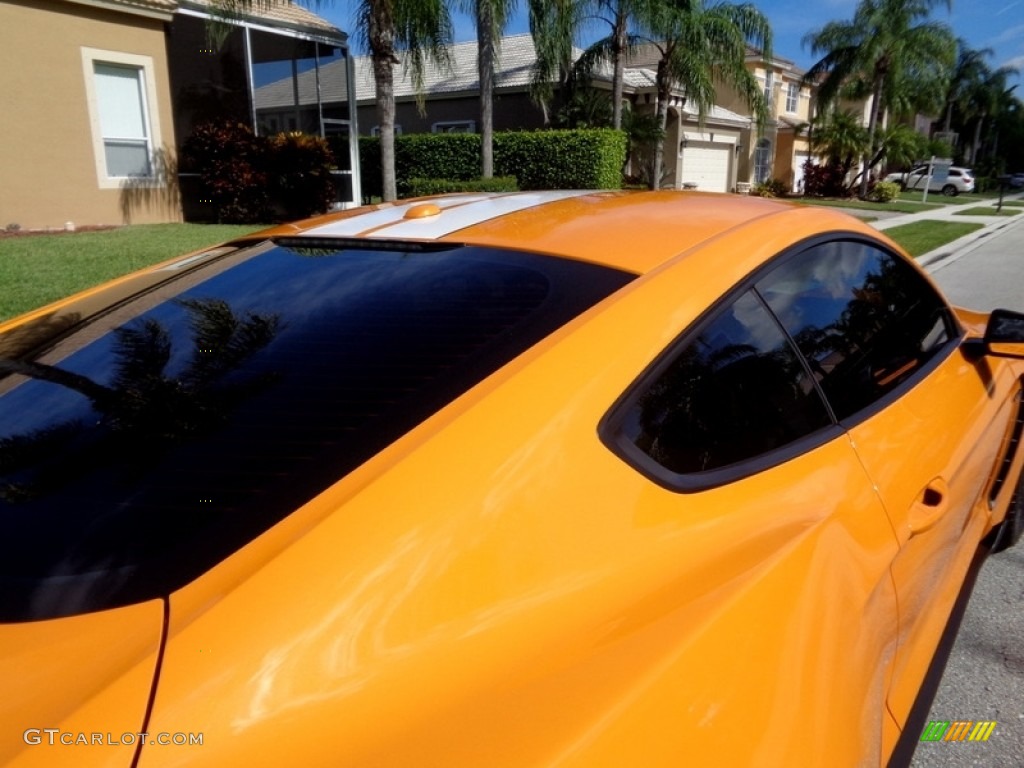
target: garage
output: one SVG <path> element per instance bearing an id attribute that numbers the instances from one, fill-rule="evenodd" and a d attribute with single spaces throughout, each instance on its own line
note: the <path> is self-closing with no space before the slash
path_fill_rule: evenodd
<path id="1" fill-rule="evenodd" d="M 695 183 L 700 191 L 724 192 L 730 191 L 730 160 L 733 144 L 689 141 L 683 149 L 681 161 L 682 165 L 681 181 L 685 185 Z"/>

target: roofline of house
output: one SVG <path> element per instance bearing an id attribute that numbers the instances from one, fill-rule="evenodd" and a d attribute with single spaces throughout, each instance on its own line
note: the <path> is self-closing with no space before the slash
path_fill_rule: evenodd
<path id="1" fill-rule="evenodd" d="M 348 45 L 348 34 L 334 27 L 329 29 L 298 24 L 284 21 L 263 19 L 257 16 L 244 15 L 237 17 L 224 17 L 211 13 L 208 6 L 191 3 L 186 0 L 181 0 L 177 13 L 204 19 L 220 21 L 232 25 L 273 34 L 285 33 L 297 38 L 321 43 Z"/>
<path id="2" fill-rule="evenodd" d="M 155 19 L 161 21 L 170 21 L 173 17 L 174 10 L 163 6 L 150 5 L 143 0 L 136 2 L 123 2 L 119 0 L 65 0 L 69 2 L 104 10 Z"/>

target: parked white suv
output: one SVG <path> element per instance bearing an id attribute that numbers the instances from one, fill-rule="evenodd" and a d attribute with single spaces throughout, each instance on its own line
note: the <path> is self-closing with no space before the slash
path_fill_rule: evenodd
<path id="1" fill-rule="evenodd" d="M 942 182 L 932 179 L 928 187 L 929 191 L 940 192 L 947 196 L 955 196 L 960 193 L 969 193 L 975 191 L 975 182 L 973 170 L 961 167 L 951 166 L 946 180 Z M 923 190 L 928 170 L 927 165 L 917 166 L 905 173 L 892 173 L 886 176 L 885 180 L 903 184 L 904 189 L 911 190 Z"/>

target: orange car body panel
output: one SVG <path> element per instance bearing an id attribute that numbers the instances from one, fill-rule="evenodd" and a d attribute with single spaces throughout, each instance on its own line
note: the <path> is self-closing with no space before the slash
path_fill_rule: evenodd
<path id="1" fill-rule="evenodd" d="M 127 766 L 131 761 L 137 747 L 120 736 L 139 733 L 144 725 L 165 622 L 163 601 L 156 600 L 126 607 L 60 619 L 0 626 L 0 679 L 4 695 L 0 699 L 0 723 L 4 723 L 0 741 L 0 764 L 20 768 L 57 765 L 94 766 Z M 42 729 L 59 729 L 60 733 L 45 733 Z M 85 744 L 77 734 L 85 734 Z"/>
<path id="2" fill-rule="evenodd" d="M 986 400 L 959 350 L 900 402 L 806 454 L 728 485 L 692 494 L 678 494 L 655 485 L 607 449 L 596 432 L 603 415 L 643 369 L 739 280 L 794 243 L 830 231 L 845 231 L 899 248 L 865 225 L 842 214 L 694 193 L 670 222 L 664 212 L 681 198 L 669 192 L 640 197 L 612 193 L 580 196 L 467 226 L 440 239 L 561 255 L 633 271 L 641 276 L 495 373 L 272 528 L 170 597 L 168 634 L 148 732 L 203 732 L 203 746 L 142 748 L 140 767 L 189 766 L 626 766 L 735 765 L 856 765 L 885 763 L 979 539 L 1002 518 L 1009 500 L 1005 491 L 993 510 L 980 502 L 1022 367 L 1005 361 L 991 361 L 993 395 Z M 106 632 L 138 633 L 136 611 L 147 612 L 147 642 L 114 671 L 97 671 L 90 694 L 56 723 L 104 730 L 94 702 L 138 717 L 143 672 L 155 652 L 151 605 L 87 617 Z M 886 469 L 885 457 L 923 440 L 933 445 L 928 459 L 956 499 L 955 514 L 916 537 L 903 529 L 923 487 Z M 942 594 L 927 606 L 908 576 L 937 556 L 953 564 L 937 583 Z M 349 212 L 272 230 L 286 236 L 358 215 Z M 949 389 L 970 407 L 960 414 L 926 406 Z M 52 666 L 50 712 L 57 712 L 67 666 Z M 896 624 L 903 603 L 921 604 L 916 624 Z M 999 435 L 986 455 L 970 454 L 971 440 Z M 985 316 L 961 313 L 974 335 Z M 58 748 L 33 747 L 22 753 L 36 760 Z M 14 647 L 10 627 L 2 627 L 0 648 Z"/>

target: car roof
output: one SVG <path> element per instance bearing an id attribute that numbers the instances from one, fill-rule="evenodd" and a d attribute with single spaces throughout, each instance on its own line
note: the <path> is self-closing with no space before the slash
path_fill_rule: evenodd
<path id="1" fill-rule="evenodd" d="M 389 241 L 474 245 L 503 248 L 574 259 L 642 275 L 731 232 L 747 231 L 751 246 L 797 231 L 813 234 L 835 231 L 855 232 L 884 240 L 874 229 L 845 213 L 751 196 L 666 190 L 657 192 L 572 190 L 448 195 L 385 203 L 332 213 L 255 232 L 230 242 L 142 269 L 0 324 L 0 356 L 17 357 L 49 344 L 52 340 L 148 291 L 241 248 L 273 238 L 299 238 L 308 247 L 335 247 L 342 242 Z"/>
<path id="2" fill-rule="evenodd" d="M 268 234 L 326 238 L 343 237 L 435 241 L 520 249 L 583 260 L 643 275 L 688 250 L 730 231 L 772 217 L 821 217 L 824 229 L 857 223 L 842 213 L 834 220 L 823 212 L 760 197 L 672 191 L 647 192 L 578 190 L 529 192 L 492 195 L 453 195 L 402 201 L 328 215 L 270 230 Z"/>

